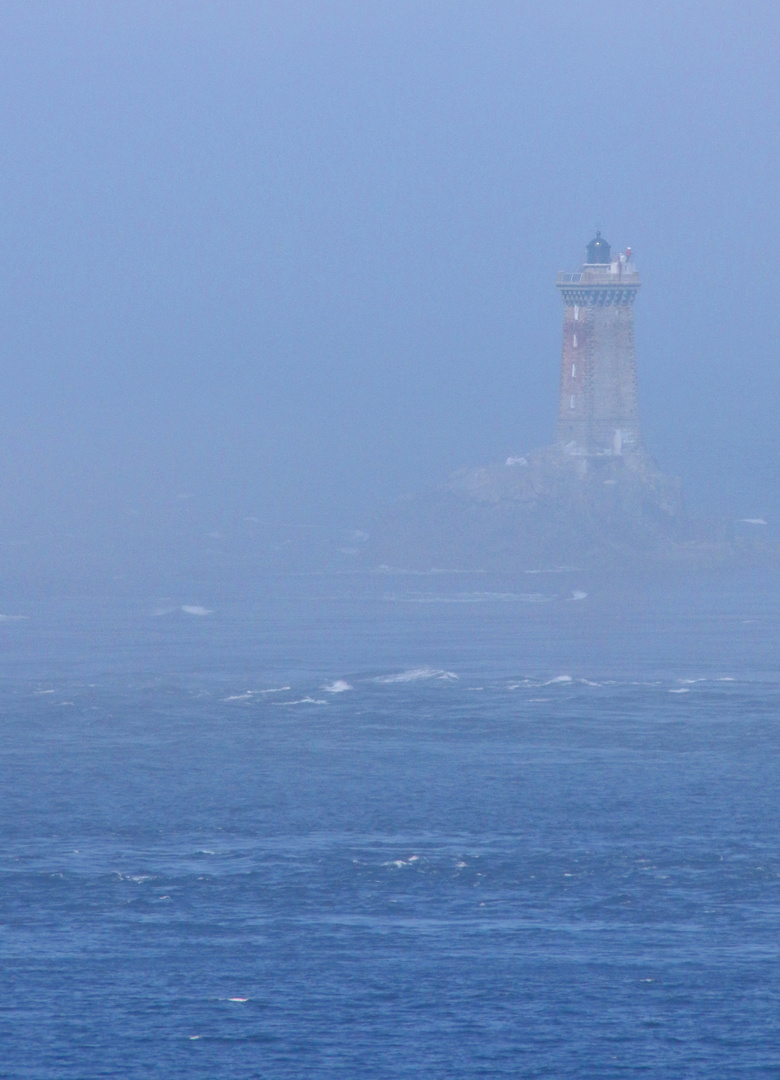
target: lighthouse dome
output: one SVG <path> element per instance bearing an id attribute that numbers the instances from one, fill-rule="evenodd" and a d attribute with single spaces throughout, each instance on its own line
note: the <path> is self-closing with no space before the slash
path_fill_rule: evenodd
<path id="1" fill-rule="evenodd" d="M 610 248 L 610 244 L 602 238 L 600 231 L 597 231 L 596 236 L 587 246 L 587 264 L 607 264 L 611 262 Z"/>

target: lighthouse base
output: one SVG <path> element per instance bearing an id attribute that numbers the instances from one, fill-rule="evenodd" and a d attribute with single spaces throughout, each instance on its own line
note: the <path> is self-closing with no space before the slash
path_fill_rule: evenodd
<path id="1" fill-rule="evenodd" d="M 726 525 L 698 520 L 686 513 L 679 479 L 664 475 L 644 452 L 621 448 L 621 453 L 582 454 L 560 444 L 508 459 L 506 464 L 459 470 L 441 486 L 394 504 L 375 519 L 365 554 L 373 563 L 422 570 L 434 568 L 501 571 L 526 570 L 565 565 L 605 567 L 620 564 L 637 567 L 673 563 L 719 566 L 734 560 L 735 548 Z"/>

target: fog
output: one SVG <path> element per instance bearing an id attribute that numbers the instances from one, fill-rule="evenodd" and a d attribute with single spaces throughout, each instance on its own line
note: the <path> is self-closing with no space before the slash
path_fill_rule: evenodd
<path id="1" fill-rule="evenodd" d="M 556 270 L 576 270 L 596 226 L 616 248 L 631 245 L 644 283 L 635 309 L 641 412 L 647 445 L 665 471 L 682 476 L 692 502 L 738 516 L 778 514 L 778 308 L 772 286 L 777 230 L 779 8 L 771 3 L 428 2 L 46 3 L 5 1 L 0 8 L 0 218 L 2 394 L 0 398 L 0 550 L 3 587 L 139 575 L 216 544 L 228 572 L 233 547 L 247 554 L 284 528 L 361 528 L 377 505 L 440 480 L 457 467 L 495 461 L 552 440 L 560 352 L 560 300 L 553 286 Z"/>

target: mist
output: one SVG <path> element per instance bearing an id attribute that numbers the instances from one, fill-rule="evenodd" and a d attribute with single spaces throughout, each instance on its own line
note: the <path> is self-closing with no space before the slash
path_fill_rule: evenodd
<path id="1" fill-rule="evenodd" d="M 228 576 L 236 553 L 259 564 L 284 530 L 356 530 L 382 504 L 441 480 L 458 467 L 496 461 L 551 441 L 560 351 L 560 302 L 553 285 L 556 270 L 575 269 L 596 226 L 616 246 L 632 245 L 644 284 L 635 309 L 640 405 L 646 443 L 663 470 L 682 477 L 690 502 L 728 515 L 778 517 L 780 458 L 776 436 L 778 310 L 771 284 L 778 179 L 778 6 L 768 4 L 666 3 L 643 5 L 490 2 L 52 4 L 24 1 L 0 6 L 2 158 L 0 162 L 0 348 L 2 352 L 0 530 L 4 586 L 137 577 L 210 551 Z"/>
<path id="2" fill-rule="evenodd" d="M 780 4 L 542 0 L 0 0 L 0 675 L 0 1074 L 29 1080 L 156 1077 L 172 1080 L 466 1080 L 539 1077 L 721 1080 L 778 1076 L 780 570 L 779 309 L 772 290 L 780 174 Z"/>

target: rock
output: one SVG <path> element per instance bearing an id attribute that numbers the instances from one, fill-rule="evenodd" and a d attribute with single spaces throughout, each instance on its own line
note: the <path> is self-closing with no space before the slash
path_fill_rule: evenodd
<path id="1" fill-rule="evenodd" d="M 727 523 L 696 518 L 686 510 L 679 479 L 664 475 L 641 449 L 621 454 L 579 455 L 553 445 L 504 464 L 459 470 L 438 488 L 412 496 L 385 509 L 374 521 L 364 555 L 373 563 L 418 570 L 441 569 L 503 572 L 566 565 L 582 567 L 677 565 L 715 567 L 755 558 L 755 545 L 736 542 Z"/>

